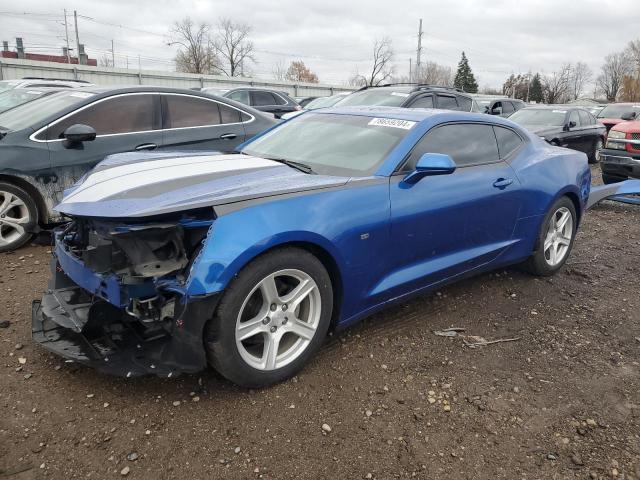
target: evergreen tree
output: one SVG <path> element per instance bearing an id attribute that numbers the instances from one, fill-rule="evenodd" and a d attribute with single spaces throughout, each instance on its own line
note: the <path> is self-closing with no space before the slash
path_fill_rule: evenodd
<path id="1" fill-rule="evenodd" d="M 468 93 L 477 93 L 478 89 L 478 85 L 469 65 L 468 60 L 464 52 L 463 52 L 458 66 L 454 81 L 454 86 Z"/>
<path id="2" fill-rule="evenodd" d="M 544 95 L 543 88 L 539 73 L 536 73 L 531 81 L 529 93 L 529 101 L 540 103 L 544 103 Z"/>

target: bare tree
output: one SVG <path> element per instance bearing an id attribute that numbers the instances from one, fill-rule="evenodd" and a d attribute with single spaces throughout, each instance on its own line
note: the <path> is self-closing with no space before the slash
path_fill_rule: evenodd
<path id="1" fill-rule="evenodd" d="M 586 86 L 591 80 L 593 76 L 593 72 L 588 65 L 582 62 L 578 62 L 572 67 L 570 78 L 570 92 L 573 99 L 576 100 L 581 96 L 584 91 Z"/>
<path id="2" fill-rule="evenodd" d="M 567 100 L 570 84 L 572 69 L 571 64 L 564 64 L 559 70 L 555 71 L 549 75 L 543 77 L 543 88 L 546 102 L 550 104 L 561 103 Z"/>
<path id="3" fill-rule="evenodd" d="M 197 25 L 192 21 L 190 17 L 187 17 L 176 23 L 170 33 L 171 37 L 170 44 L 176 44 L 180 46 L 175 59 L 177 71 L 191 73 L 207 74 L 216 72 L 218 60 L 213 50 L 210 45 L 210 25 L 204 22 Z"/>
<path id="4" fill-rule="evenodd" d="M 600 74 L 597 79 L 597 84 L 609 101 L 615 101 L 620 91 L 624 77 L 632 73 L 633 69 L 633 63 L 627 51 L 610 54 L 605 57 L 605 61 Z"/>
<path id="5" fill-rule="evenodd" d="M 229 19 L 222 19 L 218 25 L 218 31 L 212 45 L 214 50 L 223 61 L 224 65 L 219 67 L 224 74 L 231 77 L 244 75 L 243 71 L 246 63 L 254 61 L 253 53 L 254 49 L 253 43 L 248 38 L 252 28 L 247 24 L 236 22 Z"/>
<path id="6" fill-rule="evenodd" d="M 318 83 L 318 76 L 307 67 L 301 59 L 297 61 L 292 61 L 287 71 L 285 76 L 286 80 L 297 82 Z"/>
<path id="7" fill-rule="evenodd" d="M 626 51 L 628 56 L 631 58 L 635 65 L 636 74 L 640 76 L 640 39 L 636 39 L 638 40 L 630 41 Z"/>
<path id="8" fill-rule="evenodd" d="M 280 81 L 284 81 L 286 78 L 287 71 L 287 67 L 284 61 L 283 60 L 279 60 L 274 64 L 272 68 L 272 72 L 274 79 Z"/>
<path id="9" fill-rule="evenodd" d="M 100 67 L 104 67 L 113 68 L 114 66 L 113 64 L 111 55 L 105 54 L 103 54 L 99 60 L 99 63 L 98 61 Z"/>
<path id="10" fill-rule="evenodd" d="M 420 70 L 416 72 L 415 78 L 417 82 L 422 83 L 436 85 L 447 86 L 449 87 L 453 85 L 453 76 L 452 69 L 449 67 L 443 66 L 435 62 L 429 61 Z"/>
<path id="11" fill-rule="evenodd" d="M 373 64 L 370 75 L 365 78 L 365 84 L 371 86 L 380 84 L 391 77 L 393 73 L 393 67 L 391 63 L 393 57 L 393 53 L 391 39 L 387 37 L 380 39 L 376 39 L 374 42 L 373 55 Z"/>

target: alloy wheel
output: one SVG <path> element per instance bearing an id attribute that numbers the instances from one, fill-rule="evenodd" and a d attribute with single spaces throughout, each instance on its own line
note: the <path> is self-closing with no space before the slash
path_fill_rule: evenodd
<path id="1" fill-rule="evenodd" d="M 551 266 L 555 266 L 561 263 L 565 258 L 569 251 L 571 244 L 573 233 L 573 216 L 570 210 L 565 207 L 559 207 L 550 218 L 548 225 L 543 248 L 545 260 Z"/>
<path id="2" fill-rule="evenodd" d="M 0 247 L 8 246 L 17 242 L 25 236 L 25 226 L 29 224 L 31 220 L 29 210 L 25 202 L 13 193 L 0 190 Z"/>
<path id="3" fill-rule="evenodd" d="M 316 333 L 321 317 L 321 297 L 319 288 L 311 276 L 301 270 L 288 269 L 273 273 L 264 278 L 253 288 L 244 301 L 237 317 L 235 335 L 237 349 L 244 361 L 253 368 L 264 371 L 276 370 L 292 362 L 306 350 Z"/>

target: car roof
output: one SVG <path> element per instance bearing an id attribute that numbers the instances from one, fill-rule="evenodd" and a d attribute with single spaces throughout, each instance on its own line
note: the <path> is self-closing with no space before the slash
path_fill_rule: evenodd
<path id="1" fill-rule="evenodd" d="M 503 123 L 501 118 L 495 118 L 485 114 L 448 110 L 421 108 L 388 107 L 374 106 L 369 107 L 357 106 L 350 107 L 346 106 L 341 107 L 337 106 L 317 109 L 312 111 L 313 114 L 329 114 L 352 115 L 363 116 L 375 118 L 386 118 L 419 122 L 433 117 L 442 116 L 447 116 L 451 120 L 461 120 L 482 121 L 486 123 Z"/>

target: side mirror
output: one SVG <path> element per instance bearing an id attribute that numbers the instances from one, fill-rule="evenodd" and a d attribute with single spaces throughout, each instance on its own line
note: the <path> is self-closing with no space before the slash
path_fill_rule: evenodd
<path id="1" fill-rule="evenodd" d="M 574 121 L 570 121 L 566 124 L 565 129 L 565 131 L 569 131 L 571 128 L 575 128 L 576 126 L 576 122 Z"/>
<path id="2" fill-rule="evenodd" d="M 456 170 L 456 166 L 453 160 L 449 155 L 436 153 L 425 153 L 417 162 L 415 170 L 407 175 L 402 181 L 409 184 L 414 184 L 424 177 L 438 175 L 447 175 L 452 173 Z"/>
<path id="3" fill-rule="evenodd" d="M 90 126 L 81 124 L 75 124 L 70 126 L 63 132 L 63 136 L 66 141 L 64 146 L 68 148 L 71 147 L 76 146 L 81 143 L 87 141 L 91 141 L 95 140 L 96 136 L 96 132 L 94 128 Z"/>
<path id="4" fill-rule="evenodd" d="M 624 113 L 621 117 L 622 120 L 629 121 L 635 120 L 637 117 L 637 113 L 633 111 L 629 111 L 629 112 Z"/>

